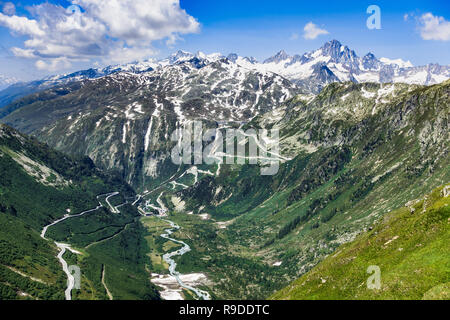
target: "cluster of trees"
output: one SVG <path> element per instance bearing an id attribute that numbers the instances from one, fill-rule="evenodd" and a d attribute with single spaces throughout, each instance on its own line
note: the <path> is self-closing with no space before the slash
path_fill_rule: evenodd
<path id="1" fill-rule="evenodd" d="M 59 300 L 64 298 L 64 294 L 61 286 L 49 285 L 38 282 L 22 276 L 10 270 L 3 266 L 0 266 L 0 290 L 1 294 L 0 299 L 15 299 L 17 296 L 17 292 L 24 292 L 31 295 L 32 297 L 44 300 Z M 11 293 L 14 291 L 15 295 Z"/>
<path id="2" fill-rule="evenodd" d="M 335 200 L 340 196 L 341 192 L 334 192 L 325 197 L 316 199 L 311 203 L 307 210 L 305 214 L 297 216 L 293 220 L 282 227 L 279 231 L 277 237 L 278 239 L 282 239 L 298 226 L 300 223 L 304 223 L 308 221 L 319 213 L 330 203 Z M 331 209 L 328 213 L 321 218 L 322 222 L 327 222 L 338 212 L 337 209 Z M 318 228 L 319 226 L 318 222 L 317 222 L 311 226 L 314 229 Z"/>
<path id="3" fill-rule="evenodd" d="M 150 300 L 156 300 L 160 299 L 159 294 L 155 287 L 149 280 L 149 275 L 147 270 L 152 270 L 152 265 L 150 259 L 147 255 L 149 251 L 148 245 L 144 237 L 147 231 L 138 220 L 126 228 L 115 237 L 107 241 L 94 245 L 88 249 L 89 256 L 81 261 L 81 268 L 83 272 L 89 279 L 97 292 L 105 293 L 103 298 L 107 298 L 101 280 L 101 272 L 105 267 L 105 280 L 109 289 L 113 294 L 115 299 Z"/>
<path id="4" fill-rule="evenodd" d="M 3 152 L 0 158 L 0 231 L 0 265 L 15 267 L 27 274 L 32 274 L 34 270 L 39 269 L 51 279 L 48 285 L 30 279 L 3 267 L 0 271 L 0 299 L 16 299 L 18 292 L 26 293 L 37 299 L 64 299 L 64 290 L 66 278 L 56 257 L 56 250 L 50 243 L 39 237 L 43 226 L 63 216 L 68 208 L 75 214 L 98 206 L 97 195 L 117 190 L 126 196 L 134 196 L 133 190 L 118 176 L 110 176 L 97 169 L 89 158 L 74 158 L 55 151 L 34 139 L 21 135 L 11 128 L 2 127 L 3 134 L 0 138 L 0 148 Z M 120 276 L 121 287 L 124 292 L 132 287 L 124 285 L 133 274 L 132 270 L 139 268 L 139 282 L 146 285 L 140 294 L 129 298 L 159 297 L 154 287 L 148 280 L 148 274 L 145 268 L 150 262 L 142 262 L 147 259 L 140 241 L 144 241 L 138 224 L 133 222 L 138 214 L 135 208 L 123 206 L 120 214 L 111 214 L 100 209 L 98 214 L 88 214 L 82 218 L 67 219 L 67 223 L 60 226 L 71 231 L 63 235 L 58 228 L 50 228 L 49 232 L 62 239 L 67 239 L 67 234 L 94 241 L 106 239 L 118 231 L 124 231 L 111 241 L 106 241 L 102 251 L 107 253 L 111 265 L 117 265 L 116 271 Z M 14 158 L 13 152 L 25 155 L 29 158 L 55 171 L 71 183 L 67 185 L 53 186 L 44 184 L 25 170 Z M 83 274 L 89 275 L 90 263 L 84 265 Z M 95 278 L 88 278 L 92 282 L 102 278 L 95 274 Z M 99 280 L 98 289 L 104 290 Z M 141 288 L 137 282 L 132 288 Z M 116 243 L 117 239 L 123 242 Z"/>
<path id="5" fill-rule="evenodd" d="M 315 159 L 311 159 L 310 163 L 308 164 L 298 185 L 291 193 L 288 198 L 288 205 L 298 201 L 315 189 L 327 182 L 331 180 L 333 176 L 334 176 L 345 167 L 345 165 L 351 161 L 352 154 L 350 149 L 347 147 L 337 148 L 339 147 L 333 147 L 326 151 Z"/>

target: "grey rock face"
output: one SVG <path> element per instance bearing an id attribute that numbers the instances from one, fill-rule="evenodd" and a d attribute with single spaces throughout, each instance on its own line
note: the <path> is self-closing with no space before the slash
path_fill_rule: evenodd
<path id="1" fill-rule="evenodd" d="M 118 171 L 133 186 L 144 189 L 149 184 L 173 174 L 179 168 L 171 163 L 170 154 L 174 144 L 170 139 L 172 132 L 180 125 L 199 118 L 214 127 L 217 121 L 226 122 L 247 122 L 256 116 L 272 110 L 300 92 L 299 87 L 281 76 L 268 72 L 261 73 L 241 67 L 225 58 L 213 62 L 195 57 L 189 60 L 142 73 L 120 72 L 96 79 L 91 79 L 72 83 L 35 94 L 17 102 L 17 110 L 3 119 L 3 121 L 25 132 L 33 134 L 58 149 L 71 154 L 87 155 L 102 168 Z"/>

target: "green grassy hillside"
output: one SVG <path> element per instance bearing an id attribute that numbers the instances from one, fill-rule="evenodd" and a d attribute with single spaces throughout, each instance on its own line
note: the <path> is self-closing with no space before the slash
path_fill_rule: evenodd
<path id="1" fill-rule="evenodd" d="M 124 202 L 127 198 L 134 199 L 135 193 L 121 178 L 107 175 L 96 168 L 88 158 L 80 159 L 67 156 L 52 149 L 6 126 L 0 124 L 0 299 L 64 299 L 67 278 L 56 256 L 59 252 L 53 240 L 70 244 L 82 253 L 78 256 L 67 251 L 63 256 L 69 264 L 80 266 L 82 275 L 81 290 L 74 290 L 72 295 L 74 299 L 107 299 L 106 292 L 101 280 L 102 269 L 106 267 L 107 271 L 105 277 L 110 289 L 120 299 L 155 299 L 159 297 L 149 279 L 150 260 L 145 257 L 149 249 L 143 239 L 144 230 L 137 221 L 138 214 L 137 209 L 128 205 L 120 207 L 120 213 L 113 213 L 106 209 L 105 199 L 101 198 L 104 207 L 87 215 L 66 220 L 62 223 L 48 229 L 46 236 L 49 240 L 42 239 L 40 235 L 43 227 L 67 214 L 76 214 L 97 207 L 98 203 L 97 195 L 117 191 L 121 194 L 110 201 L 116 205 Z"/>
<path id="2" fill-rule="evenodd" d="M 387 214 L 368 232 L 361 235 L 354 241 L 341 247 L 336 253 L 328 257 L 316 267 L 289 286 L 273 295 L 272 299 L 427 299 L 450 299 L 450 185 L 437 189 L 422 199 L 410 202 L 404 207 Z M 369 266 L 379 266 L 381 273 L 381 287 L 377 289 L 368 289 L 366 282 L 370 275 L 366 272 Z"/>

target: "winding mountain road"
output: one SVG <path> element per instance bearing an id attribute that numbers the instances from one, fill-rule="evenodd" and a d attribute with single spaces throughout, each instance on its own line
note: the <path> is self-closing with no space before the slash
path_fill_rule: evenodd
<path id="1" fill-rule="evenodd" d="M 57 257 L 61 264 L 64 272 L 66 273 L 68 279 L 67 284 L 67 288 L 65 291 L 65 300 L 72 300 L 71 292 L 75 285 L 75 279 L 69 270 L 68 264 L 63 257 L 66 251 L 68 250 L 76 254 L 80 254 L 79 252 L 71 248 L 69 244 L 60 243 L 53 241 L 59 250 Z M 88 210 L 83 212 L 79 214 L 73 215 L 66 214 L 63 218 L 59 219 L 44 227 L 41 233 L 41 238 L 48 241 L 51 240 L 46 237 L 47 229 L 58 224 L 68 219 L 79 217 L 84 215 L 98 210 L 104 206 L 99 202 L 99 206 L 94 209 Z M 97 196 L 97 201 L 100 197 L 105 196 L 108 198 L 119 194 L 118 192 L 113 192 L 115 193 L 111 193 Z M 106 201 L 111 208 L 115 208 L 110 205 L 108 201 Z"/>
<path id="2" fill-rule="evenodd" d="M 170 237 L 174 232 L 180 229 L 180 226 L 169 220 L 162 219 L 163 215 L 159 217 L 164 221 L 170 224 L 171 228 L 169 229 L 165 229 L 165 233 L 161 235 L 162 238 L 183 245 L 181 249 L 166 254 L 162 257 L 169 265 L 169 273 L 176 279 L 180 286 L 195 293 L 199 299 L 210 300 L 211 298 L 208 292 L 186 285 L 180 278 L 181 274 L 176 269 L 177 264 L 172 257 L 181 256 L 191 251 L 190 246 L 184 242 Z M 67 262 L 63 257 L 67 250 L 71 251 L 72 253 L 79 254 L 81 253 L 72 248 L 69 244 L 61 243 L 54 241 L 55 244 L 59 250 L 57 257 L 61 264 L 64 272 L 67 276 L 67 287 L 65 291 L 65 300 L 72 300 L 72 296 L 71 293 L 75 285 L 75 279 L 69 270 Z M 48 229 L 68 219 L 79 217 L 89 213 L 94 212 L 104 207 L 99 200 L 99 204 L 96 208 L 88 210 L 75 215 L 66 214 L 61 218 L 42 228 L 41 236 L 44 240 L 51 241 L 46 236 Z M 109 201 L 110 198 L 119 195 L 119 192 L 114 192 L 112 193 L 98 195 L 97 200 L 101 197 L 105 197 L 105 201 L 112 213 L 121 213 L 118 209 L 122 205 L 114 207 Z M 157 202 L 161 207 L 154 207 L 161 213 L 165 213 L 167 210 L 161 200 L 162 192 L 158 197 Z M 102 282 L 107 292 L 109 299 L 112 300 L 113 296 L 108 290 L 104 281 L 105 271 L 105 266 L 103 266 L 102 275 Z M 146 196 L 144 195 L 138 195 L 137 200 L 132 204 L 135 205 Z M 88 245 L 87 248 L 96 244 L 111 239 L 108 238 L 101 241 Z M 145 211 L 140 208 L 138 208 L 142 215 L 146 215 Z"/>

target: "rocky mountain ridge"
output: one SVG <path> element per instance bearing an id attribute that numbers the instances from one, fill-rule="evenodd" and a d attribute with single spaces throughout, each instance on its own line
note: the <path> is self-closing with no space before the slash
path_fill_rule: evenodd
<path id="1" fill-rule="evenodd" d="M 440 83 L 450 78 L 450 67 L 431 63 L 424 66 L 413 66 L 411 62 L 400 59 L 377 58 L 372 52 L 360 57 L 352 50 L 335 39 L 326 43 L 319 49 L 303 54 L 296 54 L 292 56 L 282 50 L 274 56 L 259 62 L 253 57 L 242 57 L 234 53 L 225 56 L 220 53 L 206 54 L 200 51 L 195 54 L 181 50 L 162 60 L 151 59 L 119 65 L 113 65 L 102 68 L 92 68 L 71 73 L 47 77 L 41 80 L 26 82 L 9 81 L 4 84 L 12 85 L 0 92 L 0 109 L 15 100 L 30 94 L 48 89 L 52 87 L 89 79 L 96 79 L 117 73 L 143 74 L 163 69 L 171 66 L 188 62 L 199 68 L 221 60 L 226 60 L 241 67 L 263 73 L 269 72 L 278 74 L 293 82 L 305 93 L 317 94 L 327 85 L 334 82 L 342 82 L 351 81 L 357 83 L 373 82 L 380 83 L 402 83 L 428 85 Z"/>
<path id="2" fill-rule="evenodd" d="M 262 73 L 244 68 L 225 59 L 205 64 L 204 59 L 195 58 L 139 74 L 127 72 L 116 73 L 96 79 L 90 79 L 59 86 L 20 99 L 6 108 L 2 121 L 23 131 L 35 135 L 57 148 L 72 154 L 89 155 L 101 168 L 118 170 L 128 182 L 140 187 L 147 181 L 160 177 L 166 165 L 170 167 L 169 171 L 176 169 L 171 163 L 169 157 L 173 144 L 170 140 L 172 132 L 183 123 L 194 120 L 201 120 L 217 125 L 218 122 L 246 123 L 256 116 L 272 110 L 284 102 L 300 93 L 300 89 L 283 77 L 270 72 Z"/>

